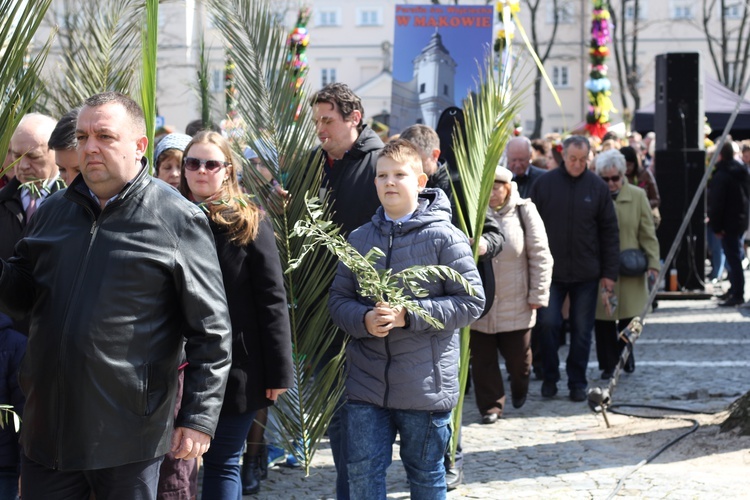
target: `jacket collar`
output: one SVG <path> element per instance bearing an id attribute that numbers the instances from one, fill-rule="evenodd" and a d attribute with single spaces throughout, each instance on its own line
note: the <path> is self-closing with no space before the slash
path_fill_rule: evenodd
<path id="1" fill-rule="evenodd" d="M 141 169 L 134 179 L 127 183 L 119 193 L 117 198 L 113 203 L 121 203 L 132 197 L 143 189 L 150 183 L 152 178 L 149 171 L 148 162 L 145 156 L 141 159 Z M 96 207 L 101 210 L 100 205 L 92 198 L 90 190 L 84 180 L 82 175 L 78 175 L 74 180 L 66 191 L 65 196 L 69 199 L 76 199 L 80 200 L 82 197 L 88 200 L 88 204 Z"/>

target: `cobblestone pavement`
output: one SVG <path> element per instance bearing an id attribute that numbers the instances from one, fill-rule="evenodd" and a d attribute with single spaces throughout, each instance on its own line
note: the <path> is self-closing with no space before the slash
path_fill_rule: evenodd
<path id="1" fill-rule="evenodd" d="M 448 499 L 553 498 L 576 499 L 633 498 L 705 499 L 710 498 L 750 498 L 750 438 L 731 433 L 719 433 L 718 427 L 729 404 L 750 389 L 750 308 L 719 308 L 716 300 L 661 301 L 657 310 L 648 316 L 643 333 L 635 348 L 637 370 L 632 374 L 623 374 L 613 395 L 613 404 L 652 405 L 689 409 L 700 413 L 691 416 L 671 410 L 659 411 L 625 407 L 621 410 L 656 416 L 691 417 L 701 423 L 701 427 L 625 478 L 617 492 L 617 483 L 639 464 L 692 426 L 687 420 L 637 418 L 609 413 L 610 429 L 601 415 L 593 413 L 585 403 L 572 403 L 567 396 L 564 371 L 558 396 L 548 401 L 540 397 L 541 382 L 532 380 L 527 405 L 516 411 L 511 406 L 495 425 L 482 425 L 472 394 L 467 397 L 464 410 L 463 444 L 465 451 L 464 484 L 448 494 Z M 321 499 L 334 497 L 335 473 L 329 448 L 325 442 L 316 456 L 309 478 L 301 471 L 274 467 L 256 499 Z M 403 499 L 410 495 L 396 445 L 394 459 L 388 473 L 388 498 Z M 590 386 L 601 385 L 593 347 L 589 367 Z M 568 353 L 561 348 L 562 361 Z"/>

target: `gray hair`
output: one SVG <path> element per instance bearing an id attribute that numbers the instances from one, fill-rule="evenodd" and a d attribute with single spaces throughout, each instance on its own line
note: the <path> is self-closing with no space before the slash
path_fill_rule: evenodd
<path id="1" fill-rule="evenodd" d="M 581 148 L 585 148 L 589 153 L 591 149 L 591 145 L 589 141 L 586 137 L 578 135 L 574 135 L 569 137 L 563 141 L 563 157 L 571 145 Z"/>
<path id="2" fill-rule="evenodd" d="M 624 176 L 626 173 L 626 163 L 624 155 L 614 148 L 600 153 L 595 159 L 595 167 L 597 175 L 601 175 L 604 170 L 609 169 L 613 167 L 617 169 L 620 174 Z"/>

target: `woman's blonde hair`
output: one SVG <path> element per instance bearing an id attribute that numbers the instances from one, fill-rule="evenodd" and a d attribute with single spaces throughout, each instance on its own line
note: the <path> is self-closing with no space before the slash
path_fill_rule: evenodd
<path id="1" fill-rule="evenodd" d="M 196 144 L 212 144 L 218 147 L 223 154 L 226 162 L 227 177 L 221 186 L 219 192 L 204 203 L 205 207 L 211 220 L 228 230 L 230 241 L 238 245 L 245 245 L 254 240 L 257 235 L 259 224 L 263 215 L 259 208 L 246 197 L 239 185 L 235 166 L 241 167 L 242 163 L 233 152 L 228 141 L 219 133 L 212 131 L 201 131 L 193 137 L 189 144 L 185 147 L 181 169 L 180 192 L 189 199 L 193 199 L 185 174 L 184 158 L 188 158 L 190 148 Z"/>

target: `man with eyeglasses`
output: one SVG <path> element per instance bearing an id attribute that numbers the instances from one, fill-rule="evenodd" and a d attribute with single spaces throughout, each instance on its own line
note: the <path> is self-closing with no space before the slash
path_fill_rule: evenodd
<path id="1" fill-rule="evenodd" d="M 51 194 L 31 220 L 11 259 L 0 262 L 0 310 L 12 315 L 32 314 L 27 350 L 18 379 L 26 398 L 21 433 L 22 497 L 27 498 L 66 499 L 110 498 L 155 499 L 161 461 L 166 453 L 174 450 L 176 458 L 194 459 L 207 451 L 217 423 L 230 366 L 231 328 L 221 272 L 209 223 L 202 211 L 178 193 L 150 176 L 145 154 L 147 142 L 143 112 L 135 102 L 121 94 L 110 92 L 87 98 L 77 118 L 76 135 L 80 173 L 67 189 Z M 185 346 L 186 362 L 182 406 L 176 420 L 174 416 L 178 369 Z"/>
<path id="2" fill-rule="evenodd" d="M 571 136 L 563 142 L 563 165 L 538 178 L 531 189 L 530 198 L 536 205 L 545 225 L 554 262 L 549 306 L 538 310 L 537 323 L 540 335 L 544 378 L 541 391 L 544 398 L 553 398 L 557 393 L 557 383 L 560 379 L 558 350 L 560 329 L 562 325 L 562 304 L 566 295 L 570 295 L 570 315 L 571 341 L 566 367 L 570 400 L 583 402 L 587 397 L 587 368 L 591 346 L 597 300 L 611 292 L 618 275 L 619 261 L 619 235 L 615 209 L 606 183 L 588 168 L 590 145 L 587 137 Z"/>

